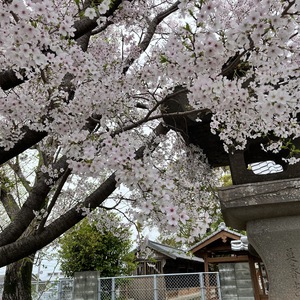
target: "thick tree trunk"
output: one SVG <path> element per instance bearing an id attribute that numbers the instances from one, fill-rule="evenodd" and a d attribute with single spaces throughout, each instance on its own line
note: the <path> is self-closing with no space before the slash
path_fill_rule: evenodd
<path id="1" fill-rule="evenodd" d="M 35 256 L 31 256 L 18 261 L 7 266 L 5 275 L 3 295 L 1 300 L 15 300 L 19 299 L 26 300 L 32 300 L 31 291 L 31 281 L 32 277 L 33 257 Z"/>

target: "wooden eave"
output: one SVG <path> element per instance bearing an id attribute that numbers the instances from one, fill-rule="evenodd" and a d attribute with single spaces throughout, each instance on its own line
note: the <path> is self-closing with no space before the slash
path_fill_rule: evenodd
<path id="1" fill-rule="evenodd" d="M 193 254 L 203 249 L 204 248 L 208 248 L 204 250 L 208 251 L 207 250 L 212 250 L 214 247 L 213 245 L 211 249 L 208 246 L 213 243 L 219 240 L 220 240 L 220 242 L 225 244 L 228 243 L 228 239 L 233 240 L 239 240 L 241 236 L 237 234 L 235 234 L 225 231 L 221 231 L 203 242 L 203 243 L 198 244 L 195 248 L 190 249 L 190 252 Z M 231 248 L 228 249 L 229 250 L 230 249 L 231 252 Z"/>
<path id="2" fill-rule="evenodd" d="M 243 255 L 230 256 L 222 257 L 210 257 L 206 258 L 206 262 L 209 263 L 215 263 L 213 264 L 220 263 L 229 263 L 244 262 L 248 262 L 249 260 L 249 256 L 245 254 Z"/>

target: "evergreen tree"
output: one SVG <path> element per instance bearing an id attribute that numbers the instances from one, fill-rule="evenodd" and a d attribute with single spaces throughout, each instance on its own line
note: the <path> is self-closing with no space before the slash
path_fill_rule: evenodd
<path id="1" fill-rule="evenodd" d="M 136 266 L 133 261 L 134 256 L 130 249 L 132 244 L 130 238 L 130 229 L 119 226 L 112 229 L 104 228 L 99 229 L 98 225 L 95 221 L 91 223 L 88 219 L 84 219 L 72 229 L 62 236 L 60 243 L 61 248 L 60 252 L 61 264 L 61 268 L 67 277 L 73 277 L 75 272 L 84 271 L 100 271 L 101 277 L 110 277 L 120 275 L 130 274 Z M 111 214 L 114 219 L 116 216 Z"/>

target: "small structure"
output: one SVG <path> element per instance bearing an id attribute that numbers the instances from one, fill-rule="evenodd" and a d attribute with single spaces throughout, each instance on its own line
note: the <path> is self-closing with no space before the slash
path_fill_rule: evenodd
<path id="1" fill-rule="evenodd" d="M 136 254 L 136 260 L 138 264 L 135 275 L 165 274 L 180 273 L 204 272 L 204 263 L 203 259 L 192 255 L 187 254 L 185 251 L 178 249 L 149 240 L 144 251 L 137 249 Z"/>
<path id="2" fill-rule="evenodd" d="M 265 270 L 260 258 L 249 253 L 248 249 L 248 245 L 246 241 L 245 236 L 235 231 L 228 229 L 222 222 L 217 230 L 197 244 L 190 248 L 190 252 L 196 256 L 204 259 L 205 272 L 214 271 L 218 271 L 220 275 L 222 298 L 224 300 L 238 300 L 242 299 L 253 300 L 257 300 L 268 299 L 268 282 Z"/>
<path id="3" fill-rule="evenodd" d="M 197 285 L 198 276 L 193 275 L 189 281 L 181 280 L 183 278 L 176 276 L 176 274 L 200 272 L 204 272 L 204 262 L 202 258 L 197 257 L 188 254 L 184 251 L 173 247 L 148 240 L 142 249 L 139 247 L 136 251 L 136 257 L 137 267 L 134 275 L 141 275 L 139 276 L 132 276 L 135 278 L 131 284 L 130 290 L 134 286 L 139 286 L 139 290 L 145 290 L 158 289 L 161 293 L 157 299 L 171 299 L 176 296 L 179 290 L 188 294 L 193 294 Z M 149 297 L 144 294 L 142 298 L 146 300 L 150 300 L 154 299 L 152 293 Z M 136 291 L 134 299 L 141 299 L 140 291 Z M 155 275 L 155 288 L 150 276 L 146 275 Z M 170 274 L 167 276 L 163 276 L 163 274 Z"/>

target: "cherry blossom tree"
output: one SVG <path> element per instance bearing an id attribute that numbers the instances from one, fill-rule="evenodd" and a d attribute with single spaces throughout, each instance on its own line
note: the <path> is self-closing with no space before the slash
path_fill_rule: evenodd
<path id="1" fill-rule="evenodd" d="M 260 0 L 198 0 L 166 1 L 146 0 L 142 1 L 38 0 L 11 1 L 3 0 L 1 4 L 0 23 L 0 65 L 0 161 L 4 179 L 1 183 L 1 204 L 10 221 L 1 225 L 0 240 L 0 266 L 12 264 L 33 254 L 53 241 L 96 208 L 119 210 L 126 220 L 155 224 L 163 231 L 175 232 L 186 223 L 192 224 L 191 237 L 204 231 L 209 223 L 208 211 L 216 209 L 212 194 L 215 183 L 210 167 L 201 149 L 189 144 L 187 139 L 177 125 L 178 116 L 187 121 L 191 116 L 201 123 L 209 113 L 211 131 L 220 137 L 226 150 L 243 149 L 248 140 L 266 136 L 271 132 L 274 138 L 264 148 L 275 152 L 284 147 L 290 147 L 289 163 L 295 162 L 297 149 L 292 148 L 290 141 L 299 137 L 298 113 L 299 109 L 299 0 L 280 1 Z M 190 101 L 183 111 L 168 112 L 167 101 L 183 94 Z M 19 197 L 18 190 L 6 174 L 10 169 L 22 184 L 23 197 Z M 32 162 L 26 163 L 28 157 L 34 158 Z"/>

